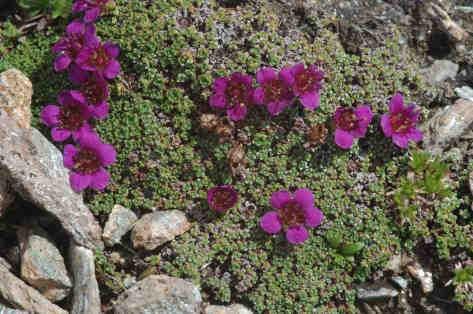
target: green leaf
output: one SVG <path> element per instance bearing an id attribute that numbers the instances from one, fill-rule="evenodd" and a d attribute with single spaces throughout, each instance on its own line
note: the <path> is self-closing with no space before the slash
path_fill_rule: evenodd
<path id="1" fill-rule="evenodd" d="M 332 230 L 329 230 L 326 234 L 326 239 L 330 246 L 331 247 L 335 249 L 339 248 L 340 244 L 341 244 L 342 240 L 341 234 L 336 231 Z"/>
<path id="2" fill-rule="evenodd" d="M 416 151 L 412 153 L 411 159 L 409 163 L 409 165 L 417 174 L 425 169 L 430 156 L 428 153 L 421 151 Z"/>
<path id="3" fill-rule="evenodd" d="M 357 243 L 347 244 L 345 245 L 339 250 L 340 254 L 344 255 L 345 256 L 354 256 L 364 248 L 364 243 L 360 242 L 355 242 Z"/>

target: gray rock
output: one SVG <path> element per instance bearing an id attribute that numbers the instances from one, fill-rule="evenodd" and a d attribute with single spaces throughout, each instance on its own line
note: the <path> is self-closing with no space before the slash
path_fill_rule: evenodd
<path id="1" fill-rule="evenodd" d="M 426 295 L 434 290 L 434 285 L 433 280 L 432 273 L 424 270 L 421 265 L 417 263 L 413 263 L 413 264 L 407 266 L 406 268 L 409 274 L 420 282 L 422 290 Z"/>
<path id="2" fill-rule="evenodd" d="M 391 282 L 396 286 L 402 290 L 408 289 L 407 288 L 410 283 L 404 278 L 400 276 L 394 276 L 390 278 Z"/>
<path id="3" fill-rule="evenodd" d="M 2 216 L 4 212 L 13 202 L 15 198 L 13 192 L 10 188 L 9 184 L 4 176 L 0 176 L 0 216 Z"/>
<path id="4" fill-rule="evenodd" d="M 152 275 L 142 280 L 121 294 L 118 298 L 113 309 L 115 314 L 191 314 L 200 313 L 202 299 L 198 288 L 188 281 L 163 275 Z"/>
<path id="5" fill-rule="evenodd" d="M 74 279 L 72 306 L 71 314 L 97 314 L 101 313 L 101 304 L 98 284 L 95 275 L 94 255 L 92 251 L 86 248 L 78 246 L 72 242 L 70 244 L 69 256 Z"/>
<path id="6" fill-rule="evenodd" d="M 244 306 L 240 304 L 232 304 L 234 305 L 226 306 L 222 306 L 210 305 L 205 308 L 204 313 L 205 314 L 252 314 L 253 312 L 248 309 Z"/>
<path id="7" fill-rule="evenodd" d="M 1 265 L 6 269 L 10 271 L 11 271 L 12 267 L 9 262 L 2 257 L 0 257 L 0 265 Z"/>
<path id="8" fill-rule="evenodd" d="M 62 255 L 56 247 L 47 237 L 43 231 L 39 229 L 36 230 L 21 228 L 17 232 L 20 245 L 21 259 L 21 278 L 39 291 L 49 300 L 56 302 L 65 298 L 69 293 L 72 286 L 72 283 L 67 271 Z"/>
<path id="9" fill-rule="evenodd" d="M 459 69 L 459 65 L 448 60 L 436 60 L 431 66 L 427 68 L 422 70 L 427 81 L 429 81 L 433 86 L 444 81 L 447 79 L 455 79 Z"/>
<path id="10" fill-rule="evenodd" d="M 62 164 L 62 157 L 60 152 L 36 130 L 20 129 L 4 111 L 0 109 L 0 168 L 0 173 L 4 173 L 9 179 L 13 188 L 23 197 L 51 214 L 58 219 L 64 228 L 78 244 L 91 248 L 104 247 L 101 238 L 101 228 L 84 203 L 80 194 L 76 194 L 70 187 L 67 173 Z"/>
<path id="11" fill-rule="evenodd" d="M 108 246 L 112 246 L 120 242 L 121 238 L 129 231 L 130 231 L 134 224 L 138 219 L 134 212 L 124 207 L 119 205 L 115 205 L 108 219 L 104 228 L 103 237 L 104 242 Z"/>
<path id="12" fill-rule="evenodd" d="M 131 237 L 134 249 L 143 248 L 146 250 L 153 250 L 159 246 L 173 239 L 177 236 L 180 235 L 190 229 L 191 225 L 183 212 L 176 210 L 171 210 L 167 211 L 156 211 L 156 212 L 144 215 L 141 219 L 137 221 L 132 231 Z"/>
<path id="13" fill-rule="evenodd" d="M 471 87 L 467 86 L 465 86 L 461 87 L 455 88 L 455 91 L 457 95 L 461 98 L 466 99 L 470 101 L 473 101 L 473 90 Z"/>
<path id="14" fill-rule="evenodd" d="M 16 69 L 10 69 L 1 73 L 0 74 L 0 108 L 6 111 L 18 124 L 21 128 L 29 128 L 31 124 L 31 102 L 33 90 L 32 88 L 32 84 L 28 78 L 20 71 Z"/>
<path id="15" fill-rule="evenodd" d="M 376 301 L 387 300 L 394 297 L 398 296 L 399 292 L 395 288 L 388 284 L 384 282 L 380 283 L 366 284 L 358 286 L 356 290 L 357 292 L 357 298 L 362 301 Z"/>
<path id="16" fill-rule="evenodd" d="M 36 314 L 42 314 L 46 313 L 51 314 L 67 314 L 68 312 L 52 303 L 44 297 L 36 290 L 28 285 L 11 273 L 0 263 L 0 297 L 13 307 Z"/>
<path id="17" fill-rule="evenodd" d="M 6 305 L 0 304 L 0 314 L 30 314 L 26 311 L 24 311 L 10 308 L 5 306 Z"/>
<path id="18" fill-rule="evenodd" d="M 425 149 L 435 154 L 439 154 L 452 142 L 464 134 L 470 128 L 473 123 L 473 102 L 463 99 L 458 99 L 455 103 L 440 110 L 423 126 L 424 136 L 424 141 L 423 141 Z"/>
<path id="19" fill-rule="evenodd" d="M 469 175 L 469 185 L 471 194 L 473 194 L 473 170 Z"/>

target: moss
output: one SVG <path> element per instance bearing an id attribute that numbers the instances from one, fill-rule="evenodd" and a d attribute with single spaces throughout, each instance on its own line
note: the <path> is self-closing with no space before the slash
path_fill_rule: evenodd
<path id="1" fill-rule="evenodd" d="M 311 150 L 303 149 L 306 137 L 293 127 L 295 118 L 300 117 L 308 124 L 327 122 L 337 106 L 368 102 L 378 114 L 386 110 L 387 98 L 397 90 L 403 91 L 408 99 L 414 101 L 423 94 L 423 83 L 414 73 L 417 64 L 396 44 L 397 37 L 387 38 L 386 47 L 364 51 L 358 56 L 345 53 L 335 34 L 321 27 L 325 21 L 311 20 L 311 27 L 320 27 L 315 38 L 299 26 L 299 20 L 283 8 L 263 2 L 235 8 L 220 7 L 215 1 L 118 1 L 112 14 L 100 20 L 97 27 L 100 35 L 120 44 L 123 74 L 112 83 L 111 116 L 96 126 L 105 140 L 115 145 L 119 154 L 118 163 L 111 168 L 112 183 L 103 194 L 87 193 L 87 202 L 97 216 L 106 216 L 117 202 L 140 212 L 155 209 L 182 209 L 195 221 L 193 229 L 174 241 L 156 257 L 160 269 L 171 275 L 189 278 L 202 286 L 205 298 L 213 303 L 243 302 L 259 313 L 356 313 L 352 284 L 367 279 L 372 272 L 381 269 L 390 256 L 400 250 L 403 239 L 393 219 L 395 213 L 388 193 L 396 188 L 394 178 L 406 175 L 407 155 L 398 151 L 381 136 L 376 125 L 371 126 L 367 139 L 363 139 L 349 152 L 341 152 L 330 141 Z M 231 177 L 226 154 L 233 146 L 229 143 L 219 144 L 218 138 L 201 130 L 198 125 L 198 114 L 209 111 L 207 100 L 213 78 L 236 71 L 253 73 L 262 65 L 281 66 L 300 61 L 321 63 L 328 74 L 319 109 L 313 112 L 303 111 L 298 104 L 272 121 L 259 109 L 237 128 L 249 139 L 245 147 L 248 171 L 242 180 Z M 314 191 L 318 205 L 325 213 L 326 223 L 314 232 L 305 246 L 289 247 L 281 236 L 271 238 L 260 232 L 258 218 L 269 209 L 268 198 L 276 189 L 306 187 Z M 35 90 L 33 106 L 36 126 L 39 109 L 46 103 L 54 101 L 59 89 L 68 87 L 65 75 L 53 73 L 50 46 L 64 30 L 59 24 L 44 34 L 31 35 L 0 61 L 0 69 L 16 66 L 32 78 Z M 233 183 L 241 194 L 241 206 L 222 217 L 210 213 L 205 203 L 205 192 L 211 185 Z M 347 258 L 329 244 L 324 235 L 329 229 L 336 230 L 343 240 L 363 244 L 363 250 Z M 119 272 L 105 268 L 108 263 L 102 254 L 98 260 L 105 278 Z"/>

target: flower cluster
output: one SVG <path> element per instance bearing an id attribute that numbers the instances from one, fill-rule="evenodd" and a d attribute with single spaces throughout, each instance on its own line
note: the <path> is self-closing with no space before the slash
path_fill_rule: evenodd
<path id="1" fill-rule="evenodd" d="M 248 112 L 248 108 L 254 105 L 261 105 L 266 107 L 271 116 L 275 116 L 294 103 L 294 99 L 298 98 L 301 104 L 306 108 L 310 110 L 314 110 L 319 106 L 320 100 L 320 93 L 324 76 L 324 72 L 315 65 L 306 66 L 300 63 L 290 67 L 284 68 L 279 72 L 272 68 L 266 67 L 259 70 L 256 74 L 256 79 L 257 85 L 255 88 L 253 76 L 237 72 L 226 77 L 222 77 L 215 80 L 213 86 L 213 93 L 209 100 L 210 106 L 217 109 L 221 109 L 225 110 L 229 118 L 234 121 L 244 120 Z"/>
<path id="2" fill-rule="evenodd" d="M 55 53 L 54 68 L 57 72 L 68 71 L 69 79 L 75 85 L 74 89 L 60 92 L 56 104 L 47 104 L 43 109 L 40 115 L 42 122 L 51 129 L 52 139 L 57 142 L 64 142 L 72 138 L 74 144 L 65 145 L 63 154 L 65 167 L 70 169 L 70 184 L 74 191 L 79 192 L 85 189 L 90 188 L 101 191 L 109 184 L 110 176 L 105 168 L 116 161 L 116 152 L 113 146 L 103 143 L 92 127 L 93 119 L 103 119 L 107 117 L 109 112 L 109 93 L 108 80 L 114 79 L 120 72 L 120 64 L 117 60 L 120 52 L 118 46 L 110 42 L 102 42 L 96 34 L 96 29 L 93 23 L 113 2 L 109 0 L 76 0 L 73 4 L 72 13 L 84 13 L 83 17 L 73 20 L 66 28 L 65 34 L 51 49 Z"/>

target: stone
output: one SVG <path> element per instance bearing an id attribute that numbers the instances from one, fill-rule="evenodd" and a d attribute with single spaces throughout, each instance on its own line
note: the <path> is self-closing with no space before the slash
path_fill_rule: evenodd
<path id="1" fill-rule="evenodd" d="M 36 227 L 35 229 L 20 228 L 17 233 L 20 245 L 21 263 L 21 278 L 35 288 L 49 300 L 55 302 L 62 300 L 69 295 L 72 283 L 66 268 L 63 257 L 60 252 L 52 242 L 46 235 L 44 231 Z"/>
<path id="2" fill-rule="evenodd" d="M 5 177 L 2 176 L 0 179 L 0 217 L 2 216 L 4 212 L 13 202 L 15 198 L 14 194 L 10 187 L 8 182 Z"/>
<path id="3" fill-rule="evenodd" d="M 253 312 L 248 309 L 244 306 L 240 304 L 235 304 L 228 306 L 224 306 L 210 305 L 205 308 L 204 314 L 252 314 Z"/>
<path id="4" fill-rule="evenodd" d="M 101 304 L 98 284 L 96 279 L 95 272 L 94 253 L 89 249 L 78 246 L 71 241 L 69 251 L 69 256 L 71 263 L 71 268 L 73 275 L 74 283 L 71 314 L 97 314 L 101 313 Z"/>
<path id="5" fill-rule="evenodd" d="M 28 311 L 29 313 L 40 314 L 48 313 L 49 314 L 65 314 L 69 313 L 56 305 L 52 303 L 33 288 L 29 286 L 20 279 L 11 273 L 0 263 L 0 298 L 5 301 L 13 307 L 22 310 Z"/>
<path id="6" fill-rule="evenodd" d="M 470 171 L 469 178 L 469 186 L 471 194 L 473 195 L 473 170 L 471 173 Z"/>
<path id="7" fill-rule="evenodd" d="M 0 257 L 0 265 L 1 265 L 6 269 L 10 271 L 12 270 L 12 267 L 10 263 L 2 257 Z"/>
<path id="8" fill-rule="evenodd" d="M 471 101 L 473 101 L 473 88 L 472 88 L 468 86 L 462 86 L 464 87 L 459 87 L 455 88 L 455 91 L 457 95 L 461 98 Z"/>
<path id="9" fill-rule="evenodd" d="M 403 290 L 407 289 L 409 282 L 404 278 L 400 276 L 394 276 L 390 278 L 390 281 L 396 286 L 400 289 Z"/>
<path id="10" fill-rule="evenodd" d="M 110 247 L 120 242 L 121 238 L 129 231 L 130 231 L 134 224 L 138 219 L 135 213 L 129 209 L 119 205 L 115 205 L 105 225 L 103 235 L 103 239 L 106 245 Z"/>
<path id="11" fill-rule="evenodd" d="M 202 300 L 199 289 L 190 282 L 182 279 L 161 275 L 152 275 L 143 279 L 127 290 L 120 295 L 114 305 L 114 314 L 162 314 L 168 313 L 179 314 L 191 314 L 200 313 L 200 309 Z"/>
<path id="12" fill-rule="evenodd" d="M 426 11 L 435 22 L 453 39 L 458 42 L 465 41 L 469 36 L 468 32 L 466 31 L 455 22 L 451 18 L 445 10 L 437 4 L 431 2 L 426 6 Z"/>
<path id="13" fill-rule="evenodd" d="M 0 108 L 7 112 L 18 124 L 22 128 L 30 128 L 32 115 L 31 112 L 31 102 L 33 91 L 31 81 L 20 71 L 16 69 L 10 69 L 1 73 L 0 74 Z"/>
<path id="14" fill-rule="evenodd" d="M 422 70 L 427 81 L 434 85 L 438 84 L 448 79 L 455 79 L 459 69 L 459 65 L 449 60 L 436 60 L 431 66 L 427 68 Z"/>
<path id="15" fill-rule="evenodd" d="M 424 270 L 421 265 L 417 263 L 414 263 L 407 266 L 406 267 L 407 270 L 409 274 L 420 282 L 422 290 L 424 294 L 428 294 L 434 290 L 434 285 L 433 280 L 432 273 Z"/>
<path id="16" fill-rule="evenodd" d="M 131 237 L 134 249 L 143 248 L 146 250 L 154 250 L 159 246 L 173 239 L 177 236 L 180 235 L 190 229 L 191 225 L 183 212 L 176 210 L 171 210 L 167 211 L 157 211 L 153 213 L 147 214 L 140 218 L 136 223 L 132 231 Z"/>
<path id="17" fill-rule="evenodd" d="M 399 292 L 393 287 L 385 282 L 380 283 L 368 284 L 361 285 L 356 288 L 357 298 L 361 301 L 378 301 L 387 300 L 398 296 Z"/>
<path id="18" fill-rule="evenodd" d="M 422 127 L 424 134 L 424 148 L 432 153 L 437 154 L 441 153 L 450 143 L 457 139 L 470 129 L 473 124 L 473 102 L 463 99 L 459 99 L 452 105 L 441 109 L 428 121 Z"/>
<path id="19" fill-rule="evenodd" d="M 385 267 L 386 270 L 390 270 L 396 273 L 400 272 L 402 264 L 402 256 L 399 254 L 395 254 L 397 255 L 392 255 Z"/>
<path id="20" fill-rule="evenodd" d="M 0 304 L 0 314 L 30 314 L 26 311 L 24 311 L 10 308 L 2 304 Z"/>
<path id="21" fill-rule="evenodd" d="M 56 217 L 69 235 L 79 244 L 90 248 L 103 247 L 101 239 L 102 232 L 100 226 L 83 201 L 81 195 L 74 192 L 70 187 L 67 170 L 63 167 L 62 156 L 61 152 L 38 131 L 34 129 L 29 130 L 20 128 L 14 122 L 4 111 L 0 109 L 0 172 L 5 174 L 9 179 L 14 190 L 20 195 L 27 200 Z"/>

